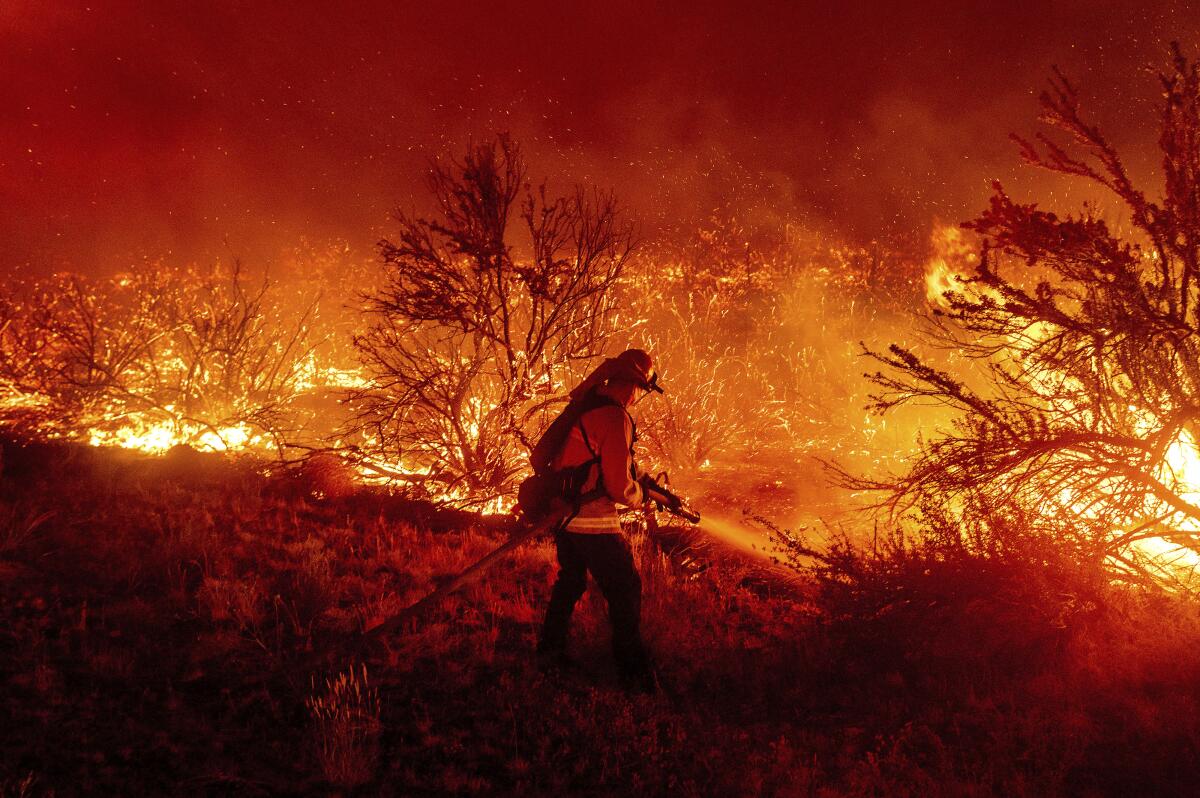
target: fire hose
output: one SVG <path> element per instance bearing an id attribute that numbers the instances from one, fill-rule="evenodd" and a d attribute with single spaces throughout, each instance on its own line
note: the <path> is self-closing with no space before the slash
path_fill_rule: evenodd
<path id="1" fill-rule="evenodd" d="M 478 578 L 508 553 L 525 543 L 555 529 L 572 515 L 572 509 L 565 501 L 557 500 L 549 513 L 543 518 L 534 523 L 524 525 L 504 543 L 418 601 L 363 633 L 367 638 L 374 639 L 396 630 L 406 622 Z M 646 476 L 639 481 L 648 500 L 653 502 L 657 508 L 696 525 L 700 520 L 699 513 L 687 507 L 683 499 L 658 482 Z"/>

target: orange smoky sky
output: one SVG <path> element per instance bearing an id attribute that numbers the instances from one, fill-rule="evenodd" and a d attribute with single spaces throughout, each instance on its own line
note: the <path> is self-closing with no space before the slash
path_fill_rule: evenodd
<path id="1" fill-rule="evenodd" d="M 649 236 L 687 225 L 718 208 L 796 220 L 856 242 L 924 236 L 933 220 L 958 221 L 981 210 L 991 179 L 1034 185 L 1006 135 L 1035 129 L 1036 96 L 1054 64 L 1075 78 L 1102 125 L 1144 173 L 1152 168 L 1157 85 L 1148 67 L 1165 65 L 1170 40 L 1194 55 L 1200 47 L 1200 14 L 1183 3 L 1008 2 L 747 4 L 363 2 L 352 3 L 142 2 L 3 0 L 0 14 L 0 256 L 9 270 L 109 270 L 143 259 L 203 260 L 231 255 L 267 262 L 299 241 L 343 240 L 365 248 L 388 231 L 392 208 L 421 206 L 423 169 L 431 156 L 507 130 L 523 144 L 533 174 L 559 185 L 582 181 L 614 189 Z"/>

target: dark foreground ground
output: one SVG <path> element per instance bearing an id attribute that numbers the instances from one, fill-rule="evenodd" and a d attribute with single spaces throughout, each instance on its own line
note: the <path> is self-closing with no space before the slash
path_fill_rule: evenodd
<path id="1" fill-rule="evenodd" d="M 580 667 L 569 674 L 542 675 L 530 654 L 552 577 L 552 550 L 546 543 L 524 547 L 481 582 L 372 648 L 359 645 L 360 633 L 503 541 L 504 531 L 480 520 L 308 478 L 267 478 L 247 465 L 184 454 L 157 460 L 62 446 L 7 448 L 0 496 L 0 796 L 76 795 L 497 794 L 894 796 L 979 795 L 1183 795 L 1200 793 L 1200 625 L 1191 603 L 1051 580 L 1025 565 L 910 559 L 878 564 L 872 573 L 813 584 L 812 590 L 780 589 L 743 561 L 709 552 L 707 569 L 639 537 L 635 544 L 645 585 L 644 626 L 665 683 L 657 696 L 629 696 L 619 689 L 609 660 L 603 604 L 593 590 L 579 607 L 573 645 Z"/>

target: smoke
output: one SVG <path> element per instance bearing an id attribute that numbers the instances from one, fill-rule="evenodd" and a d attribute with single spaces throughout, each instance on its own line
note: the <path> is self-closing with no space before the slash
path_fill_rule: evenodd
<path id="1" fill-rule="evenodd" d="M 1039 10 L 938 4 L 918 9 L 797 5 L 752 15 L 731 7 L 680 12 L 620 2 L 590 10 L 537 2 L 518 9 L 445 4 L 420 9 L 375 1 L 337 11 L 211 3 L 204 12 L 115 0 L 68 11 L 10 2 L 0 14 L 0 65 L 17 79 L 0 86 L 0 146 L 1 256 L 9 268 L 103 270 L 164 256 L 186 261 L 233 255 L 264 262 L 301 239 L 343 239 L 365 248 L 386 232 L 392 207 L 422 201 L 422 166 L 428 157 L 506 129 L 524 143 L 535 175 L 612 187 L 653 236 L 684 228 L 716 207 L 735 206 L 747 213 L 795 218 L 851 241 L 923 239 L 933 218 L 954 222 L 978 212 L 992 178 L 1023 181 L 1007 132 L 1032 128 L 1035 94 L 1055 63 L 1077 78 L 1118 144 L 1138 141 L 1149 105 L 1128 113 L 1128 96 L 1155 97 L 1155 87 L 1141 67 L 1164 62 L 1167 40 L 1200 41 L 1200 19 L 1172 2 L 1151 3 L 1127 14 L 1102 16 L 1079 1 Z M 1133 162 L 1153 165 L 1152 145 L 1129 154 Z"/>

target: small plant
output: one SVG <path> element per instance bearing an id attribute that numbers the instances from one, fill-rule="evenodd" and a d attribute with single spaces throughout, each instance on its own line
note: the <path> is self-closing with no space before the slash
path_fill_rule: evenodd
<path id="1" fill-rule="evenodd" d="M 230 579 L 209 578 L 205 579 L 196 596 L 203 615 L 213 623 L 232 623 L 239 631 L 254 634 L 260 629 L 266 614 L 266 598 L 256 579 L 245 581 L 234 578 Z"/>
<path id="2" fill-rule="evenodd" d="M 314 721 L 317 738 L 317 753 L 324 778 L 333 785 L 350 788 L 360 786 L 370 781 L 373 776 L 379 752 L 380 718 L 380 703 L 377 689 L 370 687 L 367 669 L 364 664 L 358 671 L 352 667 L 335 678 L 326 680 L 324 693 L 308 699 L 307 704 Z"/>
<path id="3" fill-rule="evenodd" d="M 310 537 L 303 541 L 285 545 L 285 549 L 298 567 L 286 569 L 278 574 L 276 590 L 291 621 L 296 634 L 304 636 L 311 633 L 314 624 L 319 620 L 336 604 L 338 592 L 330 553 L 323 548 L 321 541 Z"/>
<path id="4" fill-rule="evenodd" d="M 55 514 L 52 510 L 40 513 L 31 512 L 21 513 L 17 508 L 7 504 L 0 504 L 0 556 L 8 555 L 16 552 L 35 538 L 43 525 Z"/>
<path id="5" fill-rule="evenodd" d="M 353 609 L 358 628 L 362 630 L 373 629 L 403 609 L 405 605 L 395 593 L 389 590 L 385 590 L 365 597 L 362 602 Z"/>

